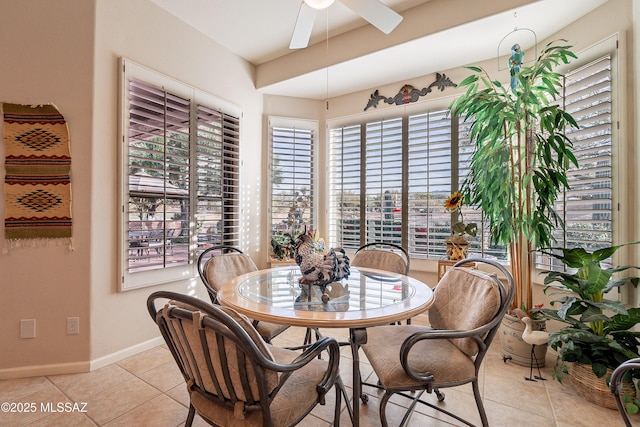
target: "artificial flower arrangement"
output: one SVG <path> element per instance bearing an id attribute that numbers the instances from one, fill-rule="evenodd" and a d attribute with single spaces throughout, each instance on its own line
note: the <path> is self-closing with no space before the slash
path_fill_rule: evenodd
<path id="1" fill-rule="evenodd" d="M 465 224 L 463 219 L 462 208 L 464 201 L 463 193 L 456 191 L 444 202 L 445 210 L 454 213 L 458 221 L 452 224 L 451 229 L 451 235 L 444 240 L 447 245 L 447 257 L 451 260 L 458 260 L 466 258 L 468 250 L 468 239 L 466 235 L 475 237 L 477 233 L 478 227 L 476 223 L 472 222 Z"/>
<path id="2" fill-rule="evenodd" d="M 464 198 L 461 192 L 455 191 L 444 203 L 445 210 L 457 214 L 459 221 L 452 224 L 451 229 L 451 237 L 453 241 L 463 242 L 468 242 L 465 234 L 474 237 L 476 236 L 478 228 L 477 224 L 473 222 L 466 224 L 464 222 L 462 211 L 461 209 L 464 201 Z"/>

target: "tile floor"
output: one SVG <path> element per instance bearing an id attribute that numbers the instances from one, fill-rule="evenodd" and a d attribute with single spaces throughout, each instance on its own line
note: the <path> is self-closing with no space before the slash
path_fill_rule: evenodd
<path id="1" fill-rule="evenodd" d="M 0 402 L 34 403 L 36 411 L 27 413 L 0 413 L 0 427 L 34 426 L 137 426 L 171 427 L 183 425 L 187 417 L 188 396 L 180 373 L 167 348 L 162 345 L 88 373 L 17 379 L 0 381 Z M 491 426 L 508 426 L 563 427 L 620 426 L 624 425 L 617 411 L 603 408 L 589 403 L 577 395 L 568 378 L 563 385 L 551 379 L 551 371 L 555 358 L 549 351 L 543 374 L 549 380 L 534 382 L 525 381 L 529 368 L 503 362 L 497 340 L 483 363 L 480 381 L 485 406 Z M 444 390 L 446 395 L 444 405 L 453 412 L 462 414 L 476 424 L 479 420 L 470 385 Z M 463 425 L 424 406 L 418 406 L 410 420 L 410 427 Z M 370 397 L 368 403 L 360 405 L 362 427 L 379 426 L 378 401 L 380 395 L 375 389 L 364 387 Z M 332 403 L 327 398 L 327 405 L 318 407 L 299 425 L 304 426 L 330 426 L 332 419 Z M 301 343 L 304 332 L 303 328 L 290 328 L 284 335 L 276 338 L 275 345 L 295 345 Z M 387 409 L 390 425 L 397 425 L 403 416 L 402 405 L 406 405 L 406 399 L 393 398 Z M 346 386 L 351 391 L 351 355 L 349 347 L 342 347 L 341 373 Z M 47 409 L 46 404 L 65 402 L 77 412 L 53 412 Z M 347 330 L 322 330 L 324 334 L 344 341 L 347 337 Z M 373 372 L 363 354 L 362 377 L 369 377 Z M 348 414 L 343 410 L 341 425 L 350 425 Z M 196 415 L 194 426 L 208 425 Z M 632 420 L 640 426 L 640 415 Z M 423 323 L 419 316 L 413 323 Z M 426 395 L 427 399 L 435 400 L 435 396 Z M 79 406 L 86 401 L 86 407 Z"/>

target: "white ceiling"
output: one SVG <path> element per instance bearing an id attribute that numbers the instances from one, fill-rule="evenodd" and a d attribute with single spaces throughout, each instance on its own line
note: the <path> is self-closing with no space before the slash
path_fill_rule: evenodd
<path id="1" fill-rule="evenodd" d="M 318 12 L 308 48 L 296 51 L 288 49 L 301 0 L 150 0 L 211 38 L 229 50 L 256 66 L 256 86 L 262 93 L 316 99 L 331 97 L 402 81 L 495 57 L 500 45 L 500 54 L 506 54 L 516 39 L 502 39 L 515 29 L 529 29 L 533 31 L 520 31 L 513 35 L 526 50 L 532 46 L 534 32 L 538 40 L 542 40 L 603 4 L 606 0 L 381 0 L 405 18 L 389 36 L 383 34 L 336 0 L 327 10 Z M 328 59 L 332 51 L 339 52 L 340 58 Z M 329 35 L 328 47 L 326 40 L 327 30 Z"/>

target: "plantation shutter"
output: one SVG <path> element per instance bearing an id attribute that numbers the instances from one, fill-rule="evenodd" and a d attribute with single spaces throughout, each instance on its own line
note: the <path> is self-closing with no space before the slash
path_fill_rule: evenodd
<path id="1" fill-rule="evenodd" d="M 402 190 L 402 176 L 403 172 L 402 157 L 403 144 L 402 139 L 402 118 L 392 118 L 366 124 L 365 131 L 366 142 L 364 167 L 365 197 L 366 242 L 381 241 L 401 245 L 402 222 L 401 211 L 403 197 Z"/>
<path id="2" fill-rule="evenodd" d="M 273 235 L 284 232 L 294 235 L 314 227 L 315 223 L 314 212 L 314 197 L 315 193 L 314 182 L 314 143 L 316 136 L 316 130 L 304 125 L 280 126 L 277 119 L 272 119 L 270 127 L 271 151 L 271 222 Z"/>
<path id="3" fill-rule="evenodd" d="M 611 58 L 607 55 L 565 75 L 564 95 L 560 102 L 563 108 L 574 117 L 580 129 L 566 129 L 566 134 L 573 144 L 573 153 L 579 162 L 579 168 L 573 167 L 567 172 L 567 179 L 570 187 L 559 199 L 556 204 L 556 210 L 565 222 L 565 230 L 558 228 L 554 234 L 557 243 L 553 246 L 568 248 L 583 247 L 590 251 L 613 244 L 612 225 L 612 161 Z M 538 255 L 537 260 L 537 267 L 541 269 L 560 269 L 565 268 L 554 258 Z"/>
<path id="4" fill-rule="evenodd" d="M 575 118 L 579 126 L 578 130 L 571 129 L 567 134 L 574 146 L 573 151 L 579 163 L 579 168 L 573 168 L 567 173 L 570 189 L 565 193 L 564 206 L 560 203 L 559 208 L 564 208 L 566 226 L 565 247 L 582 246 L 589 250 L 610 245 L 612 241 L 612 152 L 611 91 L 611 64 L 610 57 L 606 56 L 566 75 L 565 86 L 564 109 Z"/>
<path id="5" fill-rule="evenodd" d="M 120 291 L 183 280 L 196 274 L 195 262 L 201 251 L 214 244 L 240 245 L 240 206 L 239 165 L 240 123 L 241 112 L 238 107 L 149 69 L 122 58 L 122 110 L 121 188 L 122 214 L 119 219 L 121 227 L 121 282 Z"/>
<path id="6" fill-rule="evenodd" d="M 444 202 L 449 196 L 457 183 L 452 183 L 452 167 L 455 166 L 452 156 L 451 120 L 448 116 L 448 111 L 444 110 L 410 116 L 408 120 L 408 168 L 409 182 L 408 186 L 409 208 L 409 251 L 413 257 L 424 258 L 430 255 L 441 256 L 445 254 L 444 239 L 450 235 L 451 216 L 444 208 Z"/>
<path id="7" fill-rule="evenodd" d="M 222 244 L 236 247 L 240 245 L 239 236 L 240 226 L 239 209 L 239 119 L 203 105 L 197 105 L 197 162 L 196 177 L 198 185 L 196 198 L 197 202 L 196 219 L 199 245 L 209 244 L 214 245 Z"/>
<path id="8" fill-rule="evenodd" d="M 330 129 L 329 166 L 329 213 L 330 241 L 336 245 L 351 250 L 355 250 L 360 247 L 361 183 L 361 125 Z"/>
<path id="9" fill-rule="evenodd" d="M 190 100 L 170 93 L 161 88 L 133 79 L 129 83 L 128 170 L 128 181 L 129 201 L 126 214 L 128 219 L 128 252 L 127 263 L 131 272 L 144 268 L 146 270 L 188 263 L 188 256 L 170 256 L 171 237 L 180 235 L 185 232 L 178 217 L 189 218 L 189 146 L 190 130 L 189 126 Z"/>

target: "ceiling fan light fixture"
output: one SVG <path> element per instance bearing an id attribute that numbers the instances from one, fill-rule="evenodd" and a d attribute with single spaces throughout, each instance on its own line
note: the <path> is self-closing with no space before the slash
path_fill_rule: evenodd
<path id="1" fill-rule="evenodd" d="M 335 0 L 303 0 L 307 5 L 313 8 L 318 10 L 327 8 L 333 4 Z"/>

